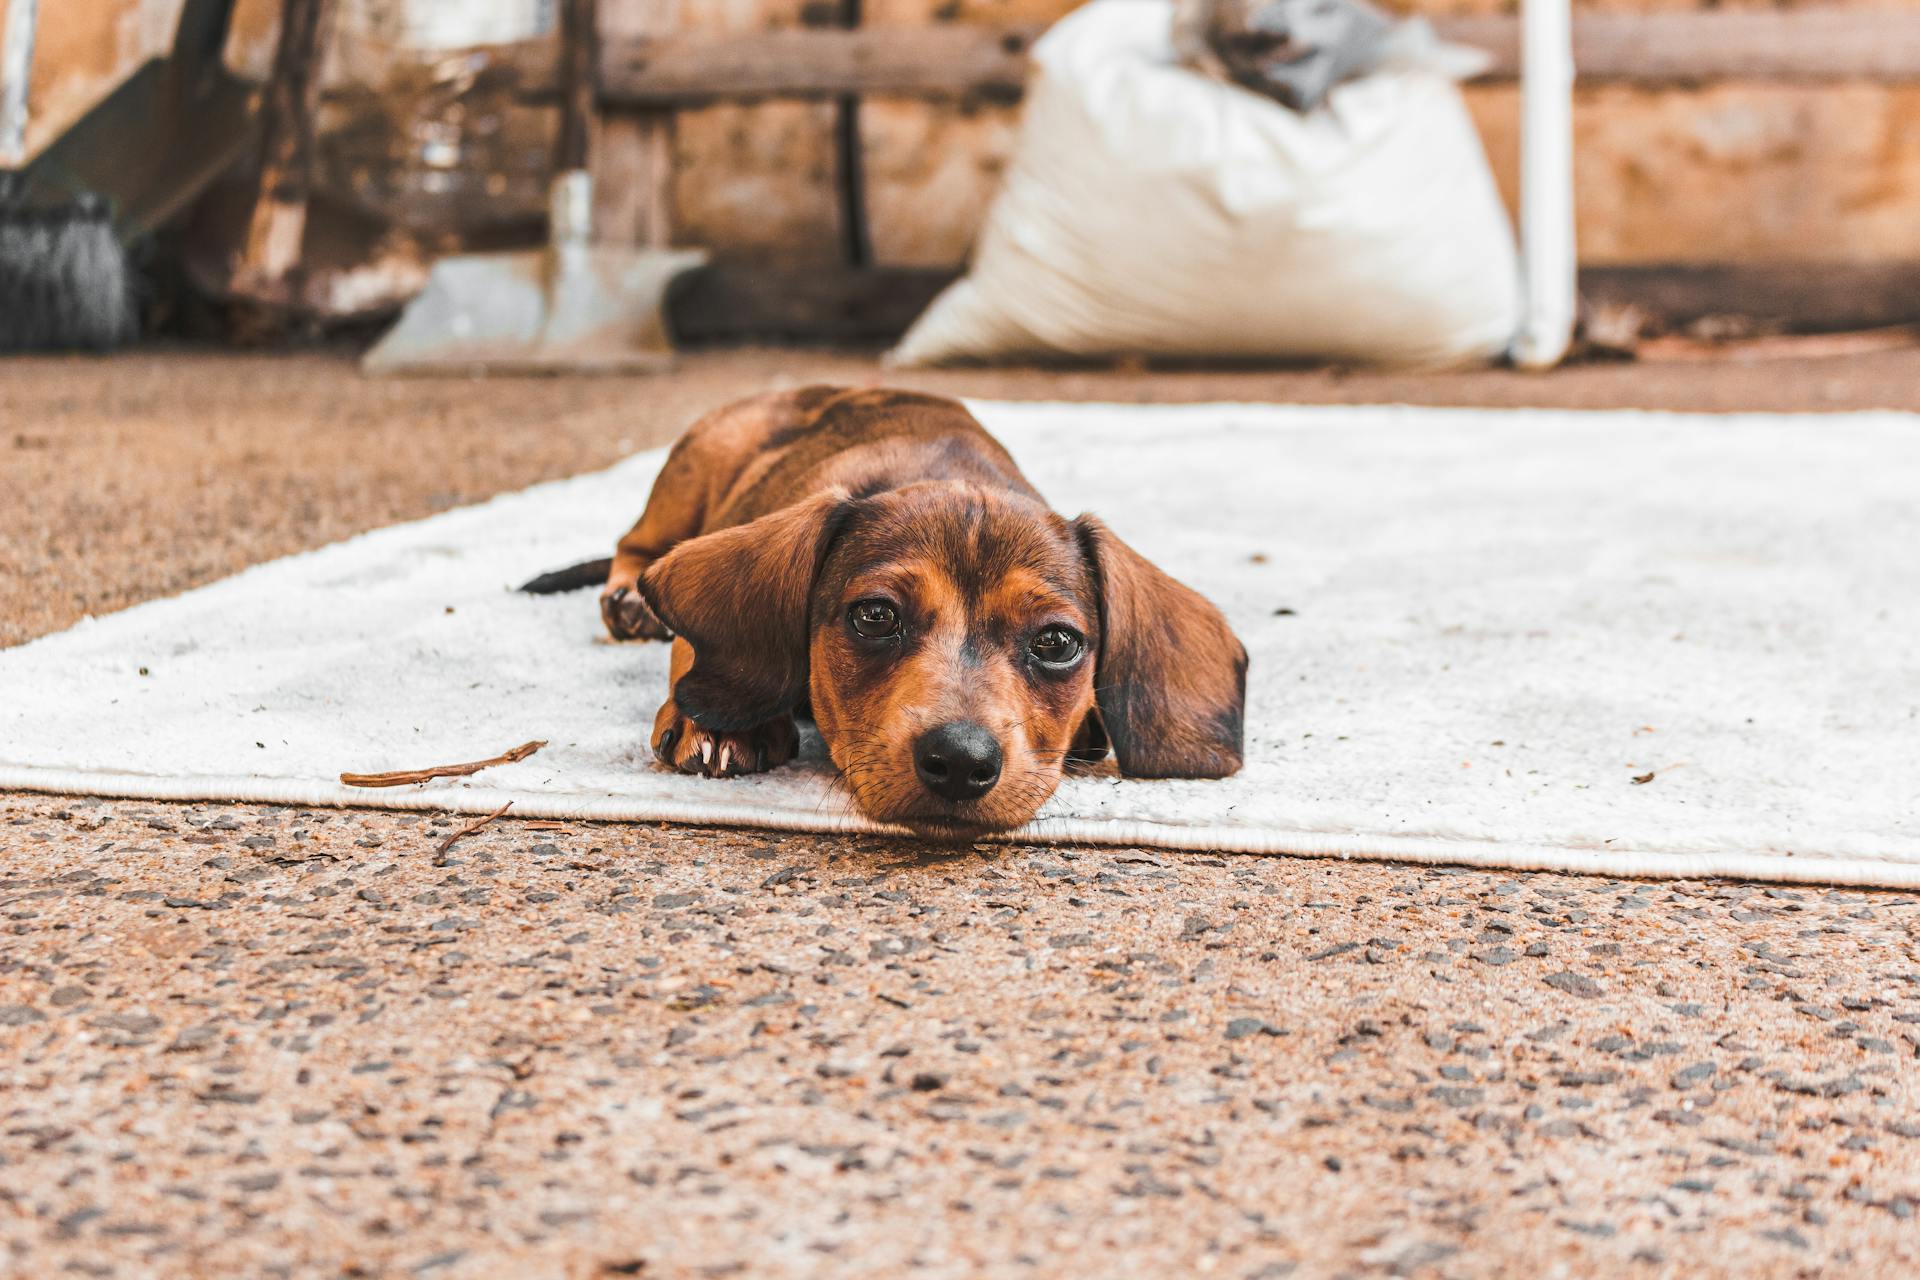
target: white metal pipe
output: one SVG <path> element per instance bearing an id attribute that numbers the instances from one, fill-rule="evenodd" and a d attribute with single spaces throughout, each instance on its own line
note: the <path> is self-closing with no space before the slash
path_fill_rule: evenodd
<path id="1" fill-rule="evenodd" d="M 1572 340 L 1577 304 L 1577 253 L 1573 184 L 1573 90 L 1575 75 L 1569 0 L 1524 0 L 1522 43 L 1521 227 L 1523 292 L 1522 327 L 1511 352 L 1515 364 L 1528 368 L 1550 368 L 1564 357 Z"/>

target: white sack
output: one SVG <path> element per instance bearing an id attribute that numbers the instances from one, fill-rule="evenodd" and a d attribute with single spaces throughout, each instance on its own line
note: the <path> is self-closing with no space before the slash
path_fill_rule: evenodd
<path id="1" fill-rule="evenodd" d="M 1513 237 L 1473 124 L 1454 83 L 1433 70 L 1394 70 L 1342 85 L 1309 116 L 1175 64 L 1170 0 L 1094 0 L 1060 22 L 1037 44 L 1019 139 L 966 276 L 937 298 L 892 353 L 897 364 L 918 365 L 1025 355 L 1297 358 L 1412 365 L 1442 364 L 1497 355 L 1519 324 L 1519 280 Z"/>

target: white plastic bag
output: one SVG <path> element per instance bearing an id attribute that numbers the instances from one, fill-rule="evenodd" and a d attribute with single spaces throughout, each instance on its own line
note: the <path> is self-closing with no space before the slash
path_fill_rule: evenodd
<path id="1" fill-rule="evenodd" d="M 1453 82 L 1435 71 L 1394 69 L 1343 85 L 1307 116 L 1175 64 L 1169 0 L 1094 0 L 1061 21 L 1037 44 L 1019 141 L 964 278 L 940 295 L 891 354 L 898 365 L 923 365 L 1016 356 L 1164 355 L 1199 358 L 1282 358 L 1407 365 L 1447 364 L 1497 355 L 1518 325 L 1520 290 L 1513 237 L 1471 119 Z"/>

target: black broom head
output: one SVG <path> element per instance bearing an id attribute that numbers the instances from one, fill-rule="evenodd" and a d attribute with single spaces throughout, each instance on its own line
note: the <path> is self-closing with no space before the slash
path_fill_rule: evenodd
<path id="1" fill-rule="evenodd" d="M 109 350 L 135 337 L 138 321 L 131 273 L 125 249 L 117 237 L 107 204 L 96 196 L 84 195 L 52 203 L 31 203 L 22 196 L 17 174 L 0 175 L 0 351 Z"/>

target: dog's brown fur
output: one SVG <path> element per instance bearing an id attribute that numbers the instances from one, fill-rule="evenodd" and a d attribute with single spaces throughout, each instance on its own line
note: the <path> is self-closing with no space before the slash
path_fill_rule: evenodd
<path id="1" fill-rule="evenodd" d="M 795 713 L 810 714 L 862 812 L 931 834 L 961 836 L 1022 825 L 1054 791 L 1067 759 L 1100 759 L 1110 741 L 1123 774 L 1158 777 L 1222 777 L 1239 769 L 1246 653 L 1214 606 L 1147 563 L 1091 516 L 1070 522 L 1049 510 L 1003 449 L 957 401 L 902 391 L 812 387 L 756 397 L 700 419 L 673 448 L 638 523 L 619 543 L 601 599 L 602 615 L 615 638 L 674 638 L 669 695 L 657 714 L 652 743 L 662 763 L 686 771 L 724 777 L 778 767 L 796 751 Z M 935 794 L 916 771 L 915 744 L 927 730 L 958 722 L 991 732 L 1003 757 L 998 781 L 985 794 L 954 799 Z M 874 600 L 892 607 L 899 634 L 876 641 L 853 630 L 848 610 Z M 1031 648 L 1058 654 L 1059 627 L 1085 638 L 1085 657 L 1049 667 Z"/>

